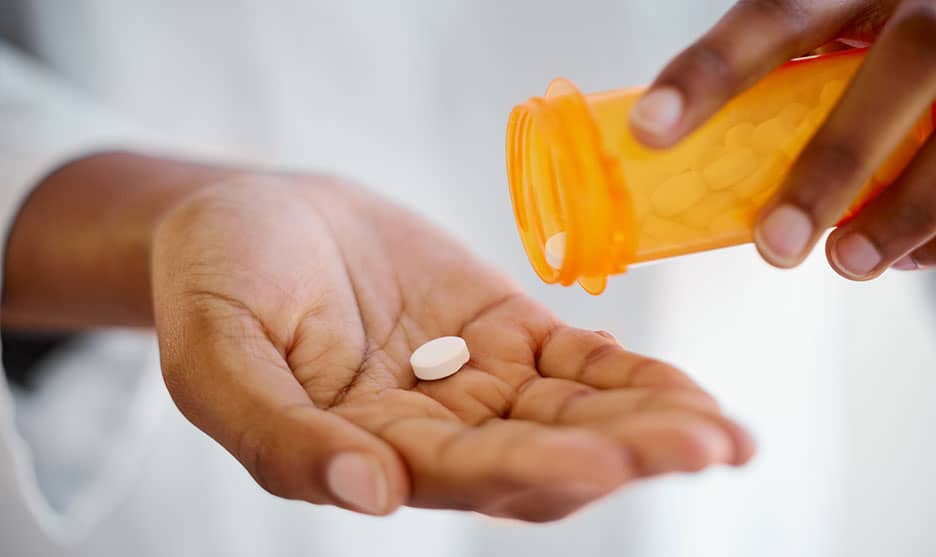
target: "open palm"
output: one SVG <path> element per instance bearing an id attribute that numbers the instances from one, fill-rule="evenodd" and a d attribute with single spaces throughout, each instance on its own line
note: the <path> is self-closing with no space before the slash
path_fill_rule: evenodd
<path id="1" fill-rule="evenodd" d="M 413 214 L 361 190 L 324 178 L 244 176 L 207 189 L 173 213 L 157 233 L 153 270 L 156 315 L 165 379 L 175 401 L 186 416 L 238 458 L 263 487 L 280 496 L 336 505 L 382 515 L 401 505 L 461 509 L 537 521 L 559 518 L 635 478 L 674 471 L 695 471 L 716 463 L 743 464 L 754 451 L 748 435 L 721 414 L 715 402 L 684 375 L 670 366 L 626 352 L 610 335 L 568 327 L 444 233 Z M 411 352 L 427 340 L 449 334 L 466 338 L 472 359 L 459 374 L 437 382 L 418 382 L 408 364 Z"/>

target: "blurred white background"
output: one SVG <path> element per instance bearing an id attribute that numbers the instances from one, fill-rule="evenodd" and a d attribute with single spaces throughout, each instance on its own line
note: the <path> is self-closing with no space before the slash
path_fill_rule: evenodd
<path id="1" fill-rule="evenodd" d="M 158 381 L 142 380 L 143 397 L 158 401 L 132 474 L 121 481 L 122 492 L 62 555 L 117 555 L 131 546 L 137 555 L 307 555 L 516 556 L 845 556 L 936 555 L 936 534 L 927 522 L 936 487 L 930 473 L 936 442 L 928 427 L 936 421 L 936 283 L 931 276 L 889 274 L 874 283 L 855 285 L 838 278 L 817 254 L 801 269 L 785 273 L 769 269 L 749 246 L 638 269 L 613 280 L 603 297 L 538 284 L 516 237 L 504 173 L 503 146 L 507 113 L 514 104 L 542 91 L 554 76 L 570 77 L 586 91 L 646 83 L 667 59 L 710 25 L 731 3 L 726 0 L 416 0 L 250 1 L 1 0 L 0 16 L 20 43 L 32 49 L 47 66 L 113 112 L 165 136 L 184 154 L 347 175 L 431 216 L 493 262 L 509 271 L 534 295 L 575 325 L 613 331 L 629 348 L 677 363 L 710 389 L 758 438 L 761 453 L 748 468 L 639 484 L 562 523 L 529 527 L 450 513 L 406 511 L 382 521 L 276 500 L 261 491 L 233 459 L 186 423 L 171 406 Z M 28 415 L 20 426 L 42 460 L 42 431 Z M 65 521 L 75 518 L 77 507 L 58 511 Z M 0 502 L 0 522 L 6 521 L 7 503 Z M 155 366 L 144 367 L 146 377 L 158 375 Z"/>

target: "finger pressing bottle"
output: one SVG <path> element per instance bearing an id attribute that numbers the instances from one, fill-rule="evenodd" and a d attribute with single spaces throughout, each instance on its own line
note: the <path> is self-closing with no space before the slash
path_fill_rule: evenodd
<path id="1" fill-rule="evenodd" d="M 526 251 L 537 274 L 547 283 L 578 284 L 594 295 L 604 291 L 608 275 L 626 272 L 629 265 L 751 242 L 756 215 L 780 185 L 799 154 L 835 106 L 864 59 L 864 49 L 791 61 L 733 100 L 704 125 L 673 148 L 658 150 L 641 145 L 629 130 L 629 113 L 643 92 L 643 87 L 583 95 L 569 80 L 555 79 L 544 97 L 534 97 L 513 109 L 507 132 L 507 169 L 516 222 Z M 847 218 L 897 178 L 935 128 L 936 106 L 921 117 L 887 162 L 870 177 L 843 220 Z"/>

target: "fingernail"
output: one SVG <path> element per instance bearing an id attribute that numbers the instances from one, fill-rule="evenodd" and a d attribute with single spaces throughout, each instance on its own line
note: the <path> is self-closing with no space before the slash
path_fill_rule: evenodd
<path id="1" fill-rule="evenodd" d="M 841 271 L 856 278 L 864 277 L 873 271 L 882 261 L 882 257 L 876 246 L 862 233 L 849 233 L 838 240 L 835 244 L 835 262 Z"/>
<path id="2" fill-rule="evenodd" d="M 631 117 L 633 123 L 640 128 L 653 134 L 659 134 L 666 133 L 677 124 L 683 114 L 683 97 L 679 91 L 671 87 L 662 87 L 653 90 L 648 93 L 637 103 L 632 112 Z"/>
<path id="3" fill-rule="evenodd" d="M 756 232 L 757 242 L 775 263 L 783 265 L 793 265 L 803 254 L 813 234 L 813 227 L 810 218 L 801 210 L 790 205 L 782 205 L 771 212 L 762 222 Z"/>
<path id="4" fill-rule="evenodd" d="M 354 453 L 344 453 L 333 458 L 327 472 L 327 482 L 330 490 L 335 497 L 359 510 L 373 514 L 380 514 L 384 512 L 387 505 L 388 491 L 387 482 L 380 464 L 371 457 Z"/>
<path id="5" fill-rule="evenodd" d="M 904 271 L 910 271 L 917 270 L 919 267 L 912 257 L 908 255 L 902 258 L 892 265 L 892 268 L 897 270 Z"/>

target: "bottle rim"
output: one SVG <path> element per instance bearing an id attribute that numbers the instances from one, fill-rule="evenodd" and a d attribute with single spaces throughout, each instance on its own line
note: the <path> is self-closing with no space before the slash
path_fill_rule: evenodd
<path id="1" fill-rule="evenodd" d="M 570 81 L 561 78 L 553 81 L 543 97 L 534 97 L 514 108 L 508 121 L 506 149 L 508 179 L 516 223 L 528 258 L 538 276 L 546 283 L 569 285 L 578 282 L 587 292 L 598 295 L 606 288 L 608 274 L 625 272 L 636 251 L 636 220 L 631 199 L 616 158 L 609 155 L 604 147 L 599 129 L 585 97 Z M 561 268 L 553 268 L 546 259 L 544 245 L 550 235 L 566 232 L 566 249 Z"/>

